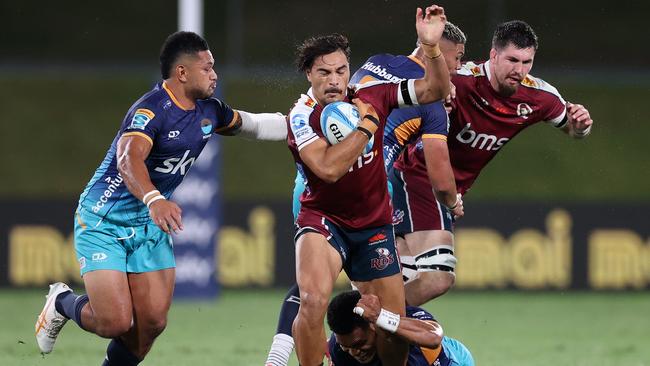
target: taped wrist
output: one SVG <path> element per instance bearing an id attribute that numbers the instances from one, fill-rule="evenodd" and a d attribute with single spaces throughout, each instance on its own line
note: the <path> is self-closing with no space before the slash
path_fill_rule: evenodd
<path id="1" fill-rule="evenodd" d="M 421 46 L 423 50 L 425 56 L 430 59 L 434 59 L 442 55 L 440 48 L 438 44 L 435 44 L 421 43 Z"/>
<path id="2" fill-rule="evenodd" d="M 360 122 L 359 120 L 358 128 L 362 128 L 368 131 L 371 135 L 375 135 L 374 134 L 379 127 L 379 121 L 376 117 L 369 114 L 366 114 Z"/>
<path id="3" fill-rule="evenodd" d="M 397 331 L 400 321 L 400 315 L 391 312 L 382 308 L 375 324 L 379 327 L 391 333 L 395 333 Z"/>

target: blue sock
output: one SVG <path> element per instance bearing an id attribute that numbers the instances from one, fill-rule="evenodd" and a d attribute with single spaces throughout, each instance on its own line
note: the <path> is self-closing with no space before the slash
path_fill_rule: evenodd
<path id="1" fill-rule="evenodd" d="M 109 344 L 107 348 L 106 357 L 103 362 L 101 366 L 136 366 L 142 361 L 136 356 L 123 344 L 121 340 L 117 339 L 113 339 Z"/>
<path id="2" fill-rule="evenodd" d="M 78 324 L 80 328 L 84 329 L 81 323 L 81 313 L 83 306 L 89 302 L 89 297 L 86 295 L 77 296 L 71 291 L 60 294 L 55 301 L 55 307 L 58 312 L 68 318 L 73 320 Z"/>
<path id="3" fill-rule="evenodd" d="M 293 322 L 297 315 L 300 305 L 300 296 L 299 289 L 296 283 L 288 292 L 283 303 L 279 317 L 277 329 L 275 334 L 284 334 L 292 336 L 292 328 Z"/>

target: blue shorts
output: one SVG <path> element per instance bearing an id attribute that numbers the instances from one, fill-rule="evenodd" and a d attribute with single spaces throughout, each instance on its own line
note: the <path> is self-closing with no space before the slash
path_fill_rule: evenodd
<path id="1" fill-rule="evenodd" d="M 345 272 L 351 281 L 368 281 L 401 273 L 401 268 L 396 248 L 393 228 L 391 224 L 373 228 L 358 230 L 349 230 L 335 224 L 328 219 L 312 211 L 303 210 L 297 221 L 297 231 L 295 237 L 295 242 L 303 233 L 314 232 L 322 234 L 333 248 L 340 254 Z"/>
<path id="2" fill-rule="evenodd" d="M 387 174 L 389 182 L 393 189 L 392 199 L 393 207 L 393 223 L 396 235 L 402 237 L 407 234 L 419 231 L 438 230 L 445 230 L 453 233 L 453 228 L 454 222 L 453 215 L 442 205 L 436 200 L 427 177 L 426 178 L 412 176 L 392 167 Z"/>
<path id="3" fill-rule="evenodd" d="M 468 349 L 462 343 L 455 339 L 444 336 L 442 342 L 443 350 L 450 361 L 450 365 L 467 366 L 473 366 L 475 365 L 473 357 Z"/>
<path id="4" fill-rule="evenodd" d="M 74 242 L 81 275 L 91 271 L 100 270 L 115 270 L 128 273 L 135 273 L 150 272 L 175 267 L 175 261 L 173 252 L 171 235 L 166 233 L 153 223 L 139 226 L 127 227 L 114 224 L 91 213 L 79 207 L 75 214 L 74 235 Z"/>

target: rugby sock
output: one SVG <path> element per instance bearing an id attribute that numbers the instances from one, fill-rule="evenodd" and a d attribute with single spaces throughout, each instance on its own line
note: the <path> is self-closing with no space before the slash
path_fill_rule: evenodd
<path id="1" fill-rule="evenodd" d="M 300 297 L 298 287 L 296 283 L 289 291 L 286 296 L 282 306 L 278 322 L 277 330 L 272 343 L 265 365 L 268 366 L 286 366 L 294 347 L 294 341 L 292 337 L 292 328 L 293 322 L 297 315 L 300 304 Z"/>
<path id="2" fill-rule="evenodd" d="M 119 339 L 112 339 L 107 348 L 106 356 L 101 366 L 136 366 L 142 361 L 130 351 L 126 347 Z"/>
<path id="3" fill-rule="evenodd" d="M 276 334 L 285 334 L 292 337 L 292 328 L 294 320 L 297 316 L 299 310 L 300 304 L 300 294 L 299 289 L 297 284 L 294 284 L 285 297 L 280 313 L 277 327 Z"/>
<path id="4" fill-rule="evenodd" d="M 75 295 L 72 291 L 71 291 L 60 294 L 55 301 L 55 305 L 56 311 L 68 318 L 71 319 L 78 324 L 80 328 L 84 329 L 81 323 L 81 313 L 83 306 L 89 302 L 88 296 L 84 294 L 80 296 Z"/>

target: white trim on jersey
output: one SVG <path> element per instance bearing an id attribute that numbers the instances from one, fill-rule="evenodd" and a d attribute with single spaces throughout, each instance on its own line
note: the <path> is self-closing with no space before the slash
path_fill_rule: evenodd
<path id="1" fill-rule="evenodd" d="M 566 106 L 566 103 L 557 89 L 549 83 L 540 78 L 535 77 L 529 74 L 526 78 L 521 84 L 524 87 L 530 88 L 547 92 L 557 97 L 562 105 Z M 565 126 L 566 122 L 565 118 L 566 114 L 566 107 L 565 107 L 561 113 L 558 116 L 547 121 L 546 122 L 552 125 L 557 128 L 561 128 Z"/>
<path id="2" fill-rule="evenodd" d="M 412 102 L 412 105 L 415 106 L 419 105 L 419 103 L 417 99 L 417 95 L 415 89 L 415 80 L 410 78 L 407 82 L 408 90 L 410 98 Z"/>
<path id="3" fill-rule="evenodd" d="M 289 117 L 290 133 L 293 135 L 298 151 L 320 138 L 314 131 L 309 122 L 309 118 L 314 109 L 306 104 L 310 101 L 314 102 L 313 98 L 307 95 L 303 94 L 289 113 Z"/>

